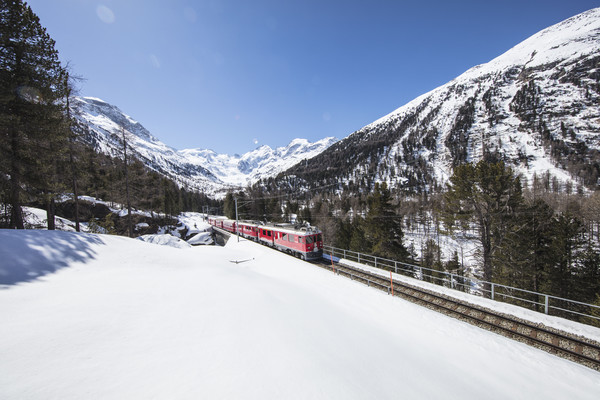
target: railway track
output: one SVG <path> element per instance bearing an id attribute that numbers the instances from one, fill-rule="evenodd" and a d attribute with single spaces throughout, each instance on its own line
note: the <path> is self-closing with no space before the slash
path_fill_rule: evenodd
<path id="1" fill-rule="evenodd" d="M 313 264 L 329 270 L 335 269 L 335 273 L 374 287 L 417 304 L 424 306 L 432 310 L 440 312 L 479 327 L 527 344 L 586 366 L 600 372 L 600 343 L 538 324 L 523 320 L 434 292 L 399 281 L 394 281 L 392 286 L 389 278 L 378 274 L 344 265 L 338 264 L 334 266 L 328 261 L 324 261 Z"/>

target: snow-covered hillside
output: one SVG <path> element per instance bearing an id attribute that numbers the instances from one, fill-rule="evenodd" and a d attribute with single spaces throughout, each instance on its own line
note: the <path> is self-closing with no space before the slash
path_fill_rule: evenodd
<path id="1" fill-rule="evenodd" d="M 88 97 L 76 97 L 72 101 L 74 114 L 83 125 L 89 127 L 89 132 L 82 138 L 98 151 L 114 156 L 121 157 L 123 131 L 126 139 L 138 158 L 151 168 L 173 179 L 181 184 L 210 194 L 214 194 L 234 187 L 245 186 L 265 177 L 273 176 L 303 160 L 317 155 L 336 141 L 333 137 L 311 143 L 303 139 L 295 139 L 288 146 L 275 149 L 264 146 L 240 156 L 236 155 L 218 154 L 210 150 L 194 149 L 175 150 L 157 139 L 138 122 L 134 120 L 115 106 L 96 98 Z"/>
<path id="2" fill-rule="evenodd" d="M 334 137 L 329 137 L 312 143 L 304 139 L 295 139 L 286 146 L 274 149 L 265 145 L 243 155 L 237 155 L 217 154 L 211 150 L 189 149 L 179 151 L 190 164 L 207 166 L 219 179 L 230 185 L 245 186 L 254 182 L 259 179 L 274 176 L 281 172 L 306 159 L 312 158 L 323 151 L 337 141 Z"/>
<path id="3" fill-rule="evenodd" d="M 362 182 L 385 181 L 392 187 L 426 190 L 429 185 L 446 183 L 454 166 L 466 162 L 476 162 L 482 159 L 503 160 L 524 176 L 526 182 L 531 182 L 534 174 L 539 177 L 547 173 L 561 184 L 596 186 L 600 179 L 600 8 L 596 8 L 543 30 L 486 64 L 474 67 L 450 82 L 423 95 L 338 142 L 303 168 L 299 165 L 291 172 L 303 177 L 319 166 L 327 165 L 327 160 L 334 160 L 328 180 L 357 185 Z"/>
<path id="4" fill-rule="evenodd" d="M 29 270 L 29 278 L 6 285 L 0 291 L 0 397 L 4 399 L 82 399 L 165 398 L 184 399 L 213 398 L 273 399 L 485 399 L 596 399 L 600 389 L 600 373 L 426 309 L 248 241 L 230 241 L 226 247 L 171 248 L 120 237 L 65 232 L 0 230 L 0 267 Z"/>

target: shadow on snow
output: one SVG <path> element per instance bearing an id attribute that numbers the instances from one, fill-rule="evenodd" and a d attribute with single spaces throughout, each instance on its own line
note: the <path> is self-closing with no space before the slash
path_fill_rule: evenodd
<path id="1" fill-rule="evenodd" d="M 12 230 L 0 229 L 0 289 L 9 285 L 32 281 L 45 275 L 53 273 L 69 265 L 73 262 L 87 262 L 95 257 L 95 252 L 91 246 L 95 244 L 105 244 L 100 236 L 57 231 L 23 230 Z"/>

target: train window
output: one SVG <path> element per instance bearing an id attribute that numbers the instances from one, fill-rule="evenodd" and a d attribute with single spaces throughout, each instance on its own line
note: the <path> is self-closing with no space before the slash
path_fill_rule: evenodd
<path id="1" fill-rule="evenodd" d="M 313 243 L 314 241 L 314 237 L 312 236 L 306 236 L 306 243 L 309 244 Z"/>
<path id="2" fill-rule="evenodd" d="M 320 234 L 317 235 L 317 240 L 318 242 L 322 242 L 323 238 L 322 240 L 322 235 Z"/>
<path id="3" fill-rule="evenodd" d="M 284 233 L 283 235 L 282 233 L 282 240 L 287 240 L 287 237 L 288 235 Z"/>
<path id="4" fill-rule="evenodd" d="M 288 241 L 290 242 L 294 242 L 295 238 L 295 236 L 290 234 L 289 236 L 288 234 Z"/>
<path id="5" fill-rule="evenodd" d="M 299 243 L 304 244 L 305 242 L 305 241 L 304 237 L 300 236 L 299 238 L 298 236 L 298 241 Z"/>

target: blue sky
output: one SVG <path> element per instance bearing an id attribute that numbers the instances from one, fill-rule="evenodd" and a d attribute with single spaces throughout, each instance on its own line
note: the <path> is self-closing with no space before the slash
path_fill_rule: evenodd
<path id="1" fill-rule="evenodd" d="M 115 105 L 141 123 L 163 142 L 175 148 L 208 148 L 220 153 L 244 153 L 264 144 L 274 147 L 284 146 L 297 136 L 315 141 L 328 136 L 343 138 L 419 96 L 447 82 L 473 66 L 489 61 L 538 31 L 574 15 L 600 5 L 597 1 L 571 0 L 436 1 L 346 0 L 245 0 L 29 0 L 29 4 L 55 41 L 62 61 L 71 63 L 73 73 L 86 78 L 80 85 L 80 95 L 98 97 Z"/>

